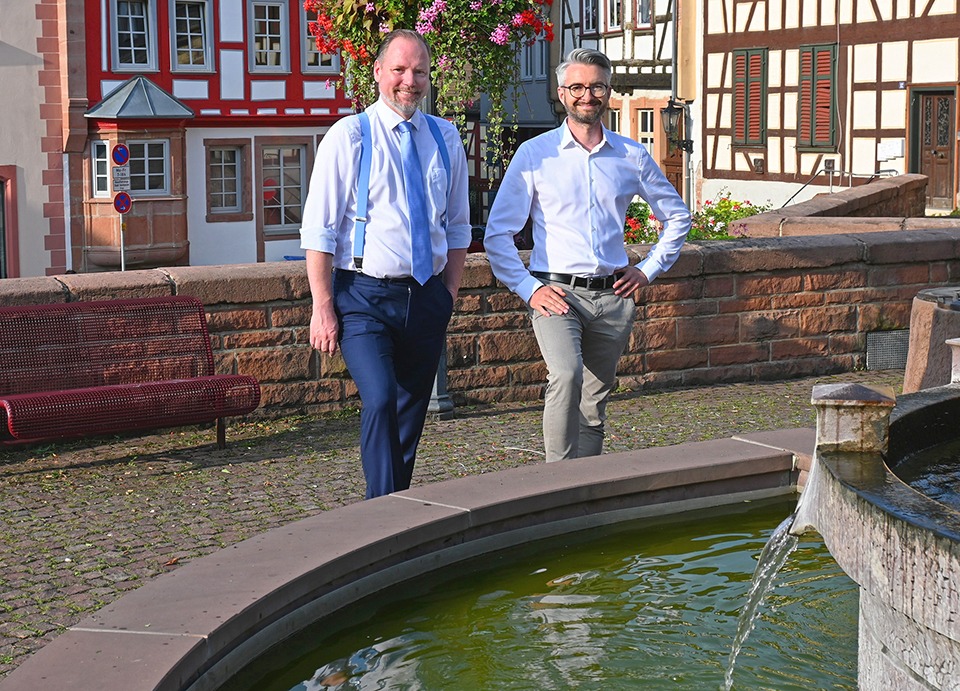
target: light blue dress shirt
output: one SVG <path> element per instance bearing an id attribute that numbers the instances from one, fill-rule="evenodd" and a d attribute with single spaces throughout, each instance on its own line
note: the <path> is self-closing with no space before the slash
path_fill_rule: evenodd
<path id="1" fill-rule="evenodd" d="M 358 116 L 349 116 L 336 122 L 320 142 L 304 208 L 301 230 L 301 248 L 334 254 L 334 268 L 354 270 L 353 247 L 361 138 Z M 363 259 L 363 273 L 376 278 L 411 276 L 411 249 L 407 203 L 403 182 L 398 125 L 403 118 L 381 101 L 367 108 L 371 126 L 372 152 L 368 208 Z M 427 115 L 417 111 L 411 119 L 421 165 L 426 177 L 425 192 L 435 275 L 444 269 L 448 249 L 467 249 L 471 240 L 466 159 L 459 132 L 452 123 L 436 117 L 450 158 L 449 197 L 447 174 L 437 144 L 426 122 Z"/>
<path id="2" fill-rule="evenodd" d="M 574 139 L 565 121 L 561 126 L 521 144 L 510 163 L 499 188 L 487 222 L 484 246 L 496 277 L 526 302 L 543 284 L 530 274 L 530 270 L 586 276 L 609 275 L 628 264 L 623 231 L 627 206 L 638 194 L 663 224 L 663 233 L 639 267 L 651 283 L 674 264 L 691 226 L 691 215 L 679 195 L 641 144 L 603 128 L 603 140 L 589 152 Z M 512 238 L 531 217 L 534 246 L 527 271 L 519 257 Z"/>

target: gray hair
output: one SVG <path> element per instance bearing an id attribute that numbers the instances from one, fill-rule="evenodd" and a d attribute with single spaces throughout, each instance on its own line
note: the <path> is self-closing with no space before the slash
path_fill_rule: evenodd
<path id="1" fill-rule="evenodd" d="M 592 65 L 600 67 L 605 73 L 605 81 L 609 84 L 612 74 L 612 66 L 608 57 L 601 52 L 593 49 L 585 48 L 575 48 L 569 52 L 564 60 L 556 67 L 556 76 L 560 85 L 564 85 L 565 75 L 568 67 L 573 64 L 577 64 Z"/>

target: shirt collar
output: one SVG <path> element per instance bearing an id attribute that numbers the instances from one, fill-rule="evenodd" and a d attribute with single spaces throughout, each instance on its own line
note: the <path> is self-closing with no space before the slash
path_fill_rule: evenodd
<path id="1" fill-rule="evenodd" d="M 565 118 L 561 126 L 561 148 L 580 147 L 580 144 L 574 138 L 569 128 L 567 119 Z M 602 147 L 610 145 L 607 134 L 608 132 L 607 128 L 601 125 L 602 129 L 602 138 L 600 142 L 591 153 L 595 151 L 599 151 Z"/>
<path id="2" fill-rule="evenodd" d="M 404 118 L 385 103 L 381 97 L 377 103 L 378 117 L 383 120 L 389 130 L 393 130 Z M 419 131 L 425 120 L 425 117 L 418 108 L 414 113 L 409 120 L 413 126 L 415 131 Z"/>

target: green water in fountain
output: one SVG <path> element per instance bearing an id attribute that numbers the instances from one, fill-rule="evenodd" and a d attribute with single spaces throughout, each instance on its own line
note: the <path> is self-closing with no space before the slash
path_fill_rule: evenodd
<path id="1" fill-rule="evenodd" d="M 778 500 L 634 521 L 544 540 L 480 557 L 394 587 L 310 628 L 246 670 L 221 690 L 308 691 L 319 689 L 604 689 L 718 689 L 723 684 L 729 653 L 759 554 L 776 526 L 795 509 L 794 501 Z M 816 537 L 804 537 L 785 565 L 763 607 L 763 613 L 739 655 L 733 677 L 733 689 L 759 690 L 856 689 L 857 590 Z"/>

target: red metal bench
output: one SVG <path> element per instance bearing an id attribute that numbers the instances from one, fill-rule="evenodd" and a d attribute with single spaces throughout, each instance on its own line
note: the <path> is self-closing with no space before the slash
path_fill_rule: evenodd
<path id="1" fill-rule="evenodd" d="M 216 375 L 203 303 L 190 296 L 165 297 L 9 307 L 0 308 L 0 445 L 217 422 L 217 444 L 222 449 L 225 444 L 224 417 L 249 413 L 259 406 L 260 388 L 256 378 L 247 375 Z"/>

